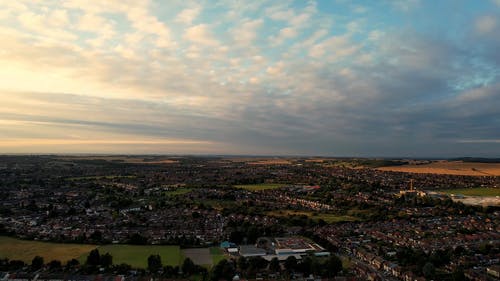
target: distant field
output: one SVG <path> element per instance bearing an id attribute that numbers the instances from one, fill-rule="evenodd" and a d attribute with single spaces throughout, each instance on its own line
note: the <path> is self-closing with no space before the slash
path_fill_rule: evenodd
<path id="1" fill-rule="evenodd" d="M 377 170 L 416 173 L 444 174 L 455 175 L 482 176 L 500 176 L 500 163 L 477 163 L 473 162 L 451 161 L 436 161 L 428 164 L 418 165 L 411 165 L 393 166 L 377 168 Z"/>
<path id="2" fill-rule="evenodd" d="M 234 186 L 237 188 L 244 189 L 251 191 L 259 191 L 264 190 L 281 188 L 282 187 L 286 185 L 284 184 L 268 184 L 265 183 L 261 184 L 243 185 L 238 185 Z"/>
<path id="3" fill-rule="evenodd" d="M 116 175 L 111 175 L 107 176 L 92 176 L 76 177 L 68 178 L 66 179 L 74 181 L 79 180 L 92 180 L 104 179 L 108 179 L 127 178 L 136 178 L 136 176 L 130 175 L 126 176 Z"/>
<path id="4" fill-rule="evenodd" d="M 142 268 L 147 268 L 147 260 L 150 255 L 160 254 L 163 265 L 179 266 L 183 261 L 183 257 L 179 246 L 149 245 L 106 245 L 98 248 L 99 252 L 102 254 L 109 252 L 113 257 L 113 264 L 127 263 L 133 267 Z M 80 257 L 80 262 L 84 262 L 88 254 L 85 254 Z"/>
<path id="5" fill-rule="evenodd" d="M 167 159 L 159 157 L 150 158 L 146 157 L 138 157 L 116 156 L 69 156 L 65 157 L 59 157 L 59 159 L 66 160 L 76 160 L 74 161 L 83 160 L 100 160 L 105 161 L 116 162 L 136 164 L 163 164 L 178 163 L 178 160 Z"/>
<path id="6" fill-rule="evenodd" d="M 32 259 L 37 255 L 43 257 L 46 263 L 56 259 L 64 263 L 74 258 L 78 258 L 96 248 L 96 245 L 68 244 L 52 243 L 44 242 L 19 240 L 13 238 L 0 236 L 0 258 L 5 258 L 21 260 L 27 263 L 31 263 Z"/>
<path id="7" fill-rule="evenodd" d="M 289 165 L 293 163 L 289 160 L 283 159 L 266 159 L 268 160 L 263 160 L 251 162 L 248 162 L 249 165 Z"/>
<path id="8" fill-rule="evenodd" d="M 452 189 L 438 190 L 441 192 L 449 194 L 455 194 L 455 195 L 459 194 L 467 196 L 474 196 L 489 197 L 500 196 L 500 188 L 464 188 L 462 189 Z"/>
<path id="9" fill-rule="evenodd" d="M 182 195 L 186 194 L 192 191 L 192 189 L 190 188 L 176 188 L 178 189 L 167 191 L 166 190 L 165 195 L 169 195 L 173 196 Z"/>
<path id="10" fill-rule="evenodd" d="M 299 216 L 304 215 L 312 219 L 318 220 L 321 219 L 328 223 L 331 223 L 347 221 L 353 221 L 360 220 L 357 218 L 352 216 L 344 215 L 339 215 L 324 213 L 317 213 L 309 211 L 284 210 L 278 210 L 276 211 L 272 211 L 267 213 L 267 215 L 275 216 L 280 217 L 294 216 Z"/>

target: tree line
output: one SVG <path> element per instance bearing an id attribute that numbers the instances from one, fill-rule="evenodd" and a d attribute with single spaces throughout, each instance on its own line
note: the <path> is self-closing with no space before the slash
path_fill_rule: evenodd
<path id="1" fill-rule="evenodd" d="M 338 257 L 334 255 L 326 258 L 320 258 L 312 256 L 307 256 L 300 260 L 292 256 L 281 262 L 275 257 L 269 262 L 261 257 L 239 257 L 238 259 L 222 260 L 210 269 L 196 264 L 189 258 L 185 258 L 181 266 L 164 265 L 160 255 L 154 254 L 147 257 L 147 269 L 135 269 L 127 263 L 113 264 L 113 256 L 109 253 L 101 254 L 98 249 L 93 249 L 89 254 L 82 265 L 77 259 L 72 259 L 63 265 L 60 260 L 52 260 L 46 263 L 43 257 L 35 256 L 29 265 L 19 260 L 0 259 L 0 271 L 17 271 L 57 273 L 64 272 L 82 274 L 122 274 L 151 275 L 166 278 L 186 278 L 194 275 L 200 276 L 202 280 L 218 280 L 223 279 L 230 280 L 236 275 L 247 278 L 253 278 L 262 273 L 274 274 L 288 278 L 297 273 L 307 275 L 311 274 L 324 277 L 335 277 L 342 269 L 342 263 Z"/>

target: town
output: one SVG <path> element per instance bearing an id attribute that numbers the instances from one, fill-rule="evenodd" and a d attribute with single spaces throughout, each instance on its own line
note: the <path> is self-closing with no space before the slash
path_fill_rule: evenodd
<path id="1" fill-rule="evenodd" d="M 21 240 L 92 245 L 175 245 L 185 249 L 219 248 L 222 257 L 219 263 L 198 272 L 204 272 L 203 278 L 240 279 L 355 280 L 496 280 L 499 274 L 500 252 L 500 205 L 467 205 L 444 191 L 451 188 L 500 190 L 500 177 L 404 173 L 375 169 L 380 166 L 405 164 L 405 160 L 355 159 L 266 158 L 130 156 L 116 157 L 48 156 L 0 156 L 0 234 Z M 31 268 L 31 260 L 19 261 L 0 252 L 3 280 L 24 280 L 40 274 L 55 274 L 65 281 L 64 275 L 88 279 L 99 274 L 107 278 L 120 271 L 116 268 L 93 272 L 84 266 L 51 270 L 50 266 Z M 165 275 L 167 271 L 141 271 L 133 267 L 120 273 L 123 278 L 138 278 L 151 275 L 159 278 L 190 279 L 189 275 Z M 252 271 L 244 263 L 251 259 Z M 334 266 L 336 260 L 343 263 L 339 266 Z"/>

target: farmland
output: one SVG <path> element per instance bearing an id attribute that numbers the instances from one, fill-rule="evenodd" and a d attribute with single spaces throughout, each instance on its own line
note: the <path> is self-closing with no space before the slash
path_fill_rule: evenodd
<path id="1" fill-rule="evenodd" d="M 487 197 L 500 196 L 500 188 L 464 188 L 460 189 L 449 189 L 441 190 L 439 191 L 445 193 L 449 194 L 453 194 L 458 195 L 458 194 L 468 196 L 476 196 Z"/>
<path id="2" fill-rule="evenodd" d="M 261 184 L 243 185 L 237 185 L 234 187 L 238 188 L 243 189 L 250 191 L 259 191 L 264 190 L 281 188 L 282 187 L 286 185 L 284 184 L 270 184 L 265 183 Z"/>
<path id="3" fill-rule="evenodd" d="M 500 163 L 482 163 L 474 162 L 452 161 L 443 161 L 435 161 L 427 164 L 415 165 L 390 166 L 386 167 L 377 168 L 378 170 L 385 171 L 405 172 L 412 173 L 418 173 L 441 174 L 453 175 L 476 176 L 500 176 Z"/>
<path id="4" fill-rule="evenodd" d="M 97 247 L 94 245 L 71 244 L 47 243 L 49 242 L 29 241 L 0 236 L 0 258 L 5 258 L 21 260 L 27 263 L 31 263 L 31 261 L 36 255 L 43 257 L 45 261 L 58 260 L 65 262 L 74 258 L 78 258 Z"/>

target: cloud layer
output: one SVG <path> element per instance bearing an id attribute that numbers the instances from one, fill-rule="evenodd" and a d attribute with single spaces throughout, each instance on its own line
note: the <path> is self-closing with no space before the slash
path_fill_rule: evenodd
<path id="1" fill-rule="evenodd" d="M 0 4 L 0 34 L 3 39 L 0 48 L 0 138 L 0 153 L 53 152 L 251 154 L 302 154 L 351 156 L 458 156 L 467 155 L 500 156 L 500 54 L 500 8 L 497 1 L 442 1 L 440 11 L 425 1 L 333 1 L 327 5 L 322 1 L 167 1 L 109 1 L 6 1 Z"/>

